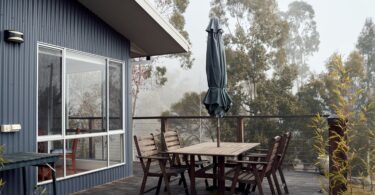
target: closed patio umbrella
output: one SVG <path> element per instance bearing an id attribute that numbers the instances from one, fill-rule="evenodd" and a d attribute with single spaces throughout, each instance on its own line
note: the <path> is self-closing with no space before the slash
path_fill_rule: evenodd
<path id="1" fill-rule="evenodd" d="M 208 33 L 207 41 L 206 64 L 206 70 L 208 85 L 209 89 L 203 101 L 203 103 L 208 111 L 209 115 L 217 118 L 217 146 L 220 147 L 220 123 L 219 118 L 223 117 L 224 115 L 229 109 L 231 107 L 232 101 L 227 92 L 226 87 L 227 83 L 226 62 L 224 47 L 222 36 L 222 29 L 220 24 L 219 19 L 214 17 L 215 18 L 211 18 L 210 22 L 206 30 Z"/>

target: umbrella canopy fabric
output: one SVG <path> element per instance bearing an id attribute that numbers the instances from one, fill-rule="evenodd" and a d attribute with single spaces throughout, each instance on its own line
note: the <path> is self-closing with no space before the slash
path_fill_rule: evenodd
<path id="1" fill-rule="evenodd" d="M 210 22 L 206 30 L 208 33 L 207 43 L 206 64 L 206 70 L 208 85 L 209 89 L 203 101 L 203 103 L 211 116 L 218 117 L 223 117 L 226 112 L 231 108 L 232 101 L 226 90 L 227 80 L 226 64 L 226 60 L 222 35 L 223 32 L 220 24 L 219 19 L 214 17 L 215 18 L 211 18 Z"/>

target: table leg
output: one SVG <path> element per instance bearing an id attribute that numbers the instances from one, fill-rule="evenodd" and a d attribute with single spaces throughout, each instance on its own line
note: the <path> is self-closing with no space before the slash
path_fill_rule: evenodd
<path id="1" fill-rule="evenodd" d="M 22 171 L 21 175 L 23 183 L 23 194 L 26 195 L 27 195 L 27 185 L 26 181 L 27 183 L 26 174 L 26 167 L 22 167 Z"/>
<path id="2" fill-rule="evenodd" d="M 213 169 L 213 176 L 214 174 L 213 183 L 213 187 L 216 188 L 217 188 L 217 180 L 218 182 L 217 177 L 217 156 L 213 156 L 213 166 L 214 164 Z"/>
<path id="3" fill-rule="evenodd" d="M 56 172 L 55 163 L 50 163 L 50 164 L 53 169 L 52 171 L 51 169 L 52 173 L 53 188 L 53 194 L 56 195 L 57 195 L 56 186 Z"/>
<path id="4" fill-rule="evenodd" d="M 239 189 L 240 191 L 244 191 L 245 189 L 245 185 L 246 187 L 245 183 L 239 183 Z M 238 160 L 243 160 L 243 157 L 241 153 L 238 157 Z"/>
<path id="5" fill-rule="evenodd" d="M 224 156 L 218 156 L 218 166 L 219 170 L 218 175 L 218 195 L 224 195 L 225 193 L 225 180 L 224 176 L 225 172 L 224 160 Z"/>
<path id="6" fill-rule="evenodd" d="M 190 180 L 190 188 L 191 186 L 190 194 L 192 195 L 196 195 L 195 182 L 195 156 L 196 155 L 192 154 L 190 156 L 190 166 L 189 170 Z"/>

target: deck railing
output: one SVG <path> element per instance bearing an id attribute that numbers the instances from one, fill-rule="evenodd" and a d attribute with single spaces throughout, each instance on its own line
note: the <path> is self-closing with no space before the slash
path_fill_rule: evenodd
<path id="1" fill-rule="evenodd" d="M 228 119 L 235 120 L 237 125 L 236 132 L 236 138 L 237 142 L 244 142 L 245 132 L 244 123 L 244 119 L 283 119 L 281 120 L 290 119 L 311 119 L 317 115 L 286 115 L 288 116 L 282 115 L 260 115 L 254 116 L 238 115 L 236 116 L 225 116 L 220 119 L 224 120 Z M 168 121 L 175 120 L 203 119 L 208 120 L 215 120 L 217 119 L 209 116 L 140 116 L 138 117 L 133 117 L 133 120 L 156 120 L 160 121 L 160 132 L 164 132 L 168 131 L 169 125 Z M 321 116 L 326 118 L 329 116 L 327 115 L 321 115 Z"/>

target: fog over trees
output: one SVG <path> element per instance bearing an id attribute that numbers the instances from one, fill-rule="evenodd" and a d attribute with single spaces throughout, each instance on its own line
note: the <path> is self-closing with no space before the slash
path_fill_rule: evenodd
<path id="1" fill-rule="evenodd" d="M 321 35 L 319 31 L 314 8 L 309 3 L 302 1 L 291 2 L 285 11 L 280 10 L 276 0 L 211 0 L 209 17 L 215 16 L 220 18 L 224 27 L 224 38 L 228 72 L 228 91 L 233 100 L 233 105 L 227 115 L 243 115 L 247 116 L 268 115 L 279 115 L 283 116 L 294 115 L 335 114 L 348 119 L 350 128 L 349 135 L 352 159 L 356 166 L 352 170 L 353 176 L 364 175 L 371 175 L 375 170 L 375 106 L 375 25 L 371 17 L 364 20 L 362 29 L 358 29 L 357 42 L 348 53 L 333 52 L 324 59 L 324 71 L 318 73 L 309 70 L 309 59 L 321 49 Z M 296 159 L 308 164 L 314 164 L 318 154 L 313 149 L 315 132 L 311 118 L 301 119 L 257 119 L 245 120 L 245 141 L 258 141 L 266 145 L 268 138 L 286 131 L 293 131 L 294 141 L 288 158 L 291 163 Z M 154 115 L 175 116 L 198 115 L 208 115 L 201 102 L 206 91 L 191 91 L 181 95 L 175 90 L 175 96 L 182 97 L 169 107 L 163 106 L 160 111 L 153 111 Z M 211 140 L 215 139 L 215 126 L 214 121 L 196 119 L 188 122 L 183 120 L 173 120 L 170 125 L 170 129 L 176 129 L 184 135 L 183 140 L 185 144 Z M 232 120 L 222 120 L 222 141 L 235 141 L 237 122 Z M 182 16 L 177 16 L 175 26 L 182 23 Z M 156 104 L 164 99 L 159 99 L 158 94 L 152 97 Z M 190 64 L 185 66 L 183 59 L 180 67 L 187 68 Z M 152 102 L 143 102 L 143 108 Z M 175 79 L 182 75 L 176 75 L 169 78 Z M 187 0 L 183 10 L 189 5 Z M 189 85 L 189 81 L 181 86 Z M 206 36 L 203 30 L 201 36 Z"/>

